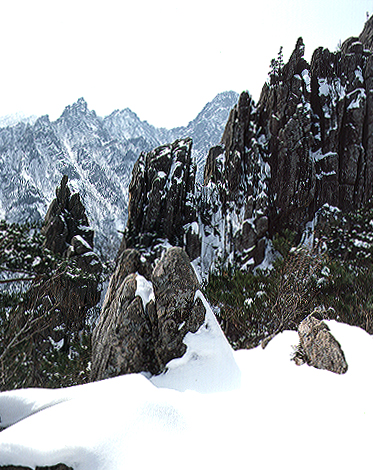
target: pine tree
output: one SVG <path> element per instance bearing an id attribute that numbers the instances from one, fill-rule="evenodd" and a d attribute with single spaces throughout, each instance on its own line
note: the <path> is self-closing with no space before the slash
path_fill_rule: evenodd
<path id="1" fill-rule="evenodd" d="M 270 85 L 274 86 L 278 84 L 282 81 L 283 69 L 284 65 L 283 58 L 283 47 L 281 46 L 278 53 L 277 59 L 272 59 L 270 65 L 270 73 L 269 71 Z"/>

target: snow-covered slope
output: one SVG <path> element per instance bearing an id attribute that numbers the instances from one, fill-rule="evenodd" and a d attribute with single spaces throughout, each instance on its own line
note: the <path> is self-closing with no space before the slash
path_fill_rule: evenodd
<path id="1" fill-rule="evenodd" d="M 0 116 L 0 128 L 17 125 L 18 123 L 22 122 L 26 124 L 30 124 L 30 125 L 34 124 L 38 117 L 34 115 L 30 116 L 26 115 L 23 113 L 13 113 L 15 114 L 10 114 L 2 116 Z"/>
<path id="2" fill-rule="evenodd" d="M 373 351 L 373 339 L 361 329 L 332 321 L 327 323 L 333 334 L 342 345 L 349 367 L 346 375 L 338 375 L 306 366 L 298 367 L 290 359 L 292 348 L 298 341 L 296 332 L 284 332 L 271 341 L 267 348 L 233 352 L 229 347 L 209 308 L 205 323 L 195 334 L 188 334 L 185 341 L 188 347 L 184 357 L 169 364 L 169 372 L 149 379 L 140 374 L 133 374 L 72 388 L 57 390 L 22 390 L 0 393 L 0 414 L 3 426 L 11 426 L 0 433 L 0 465 L 50 466 L 60 462 L 79 470 L 143 469 L 147 468 L 196 470 L 241 468 L 264 469 L 285 468 L 292 470 L 370 468 L 373 409 L 371 397 L 373 380 L 370 364 Z"/>
<path id="3" fill-rule="evenodd" d="M 59 119 L 52 123 L 47 116 L 40 117 L 33 125 L 21 122 L 13 126 L 0 129 L 0 217 L 12 222 L 20 222 L 40 220 L 44 217 L 49 204 L 54 197 L 55 188 L 65 173 L 69 178 L 69 184 L 74 191 L 79 191 L 91 224 L 96 232 L 96 246 L 107 255 L 109 253 L 115 254 L 119 244 L 120 236 L 117 230 L 123 230 L 127 218 L 128 188 L 133 166 L 141 151 L 148 151 L 179 136 L 188 135 L 195 139 L 194 153 L 201 163 L 209 147 L 217 143 L 221 138 L 229 111 L 237 99 L 237 94 L 233 92 L 219 94 L 187 127 L 169 130 L 156 128 L 141 120 L 130 110 L 116 111 L 104 119 L 97 116 L 95 112 L 88 109 L 87 103 L 82 98 L 72 105 L 67 107 Z"/>

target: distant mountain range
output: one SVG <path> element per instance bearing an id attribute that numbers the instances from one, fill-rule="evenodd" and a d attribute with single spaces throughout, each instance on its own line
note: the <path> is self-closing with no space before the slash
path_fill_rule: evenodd
<path id="1" fill-rule="evenodd" d="M 12 222 L 38 221 L 44 218 L 49 204 L 54 197 L 56 188 L 63 175 L 67 175 L 71 189 L 79 192 L 91 223 L 96 232 L 95 244 L 104 254 L 115 253 L 120 239 L 119 231 L 123 231 L 127 217 L 128 191 L 133 165 L 142 151 L 148 152 L 155 147 L 179 138 L 189 137 L 193 138 L 193 155 L 198 165 L 197 179 L 202 180 L 204 162 L 210 147 L 220 142 L 231 108 L 237 103 L 238 93 L 230 91 L 218 94 L 186 127 L 178 127 L 173 129 L 157 128 L 142 120 L 130 109 L 118 110 L 103 119 L 89 109 L 83 97 L 72 105 L 66 107 L 59 119 L 51 122 L 47 116 L 27 118 L 20 116 L 16 125 L 17 116 L 0 118 L 0 122 L 8 126 L 0 129 L 0 218 Z"/>

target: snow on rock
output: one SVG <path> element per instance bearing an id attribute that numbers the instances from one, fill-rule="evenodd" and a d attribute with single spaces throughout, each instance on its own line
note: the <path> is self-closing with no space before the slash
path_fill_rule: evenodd
<path id="1" fill-rule="evenodd" d="M 189 350 L 178 364 L 170 363 L 168 373 L 150 381 L 141 374 L 127 375 L 90 384 L 56 391 L 28 390 L 0 393 L 0 415 L 10 422 L 18 417 L 41 410 L 0 433 L 0 465 L 54 465 L 61 461 L 77 470 L 152 469 L 196 469 L 257 468 L 266 469 L 283 468 L 292 469 L 337 468 L 341 470 L 355 468 L 368 468 L 371 461 L 370 448 L 372 437 L 373 404 L 371 399 L 373 384 L 371 366 L 373 338 L 361 329 L 332 321 L 327 322 L 333 334 L 343 347 L 349 367 L 348 372 L 342 376 L 303 365 L 299 368 L 290 359 L 292 347 L 299 340 L 296 332 L 284 332 L 273 339 L 265 349 L 242 350 L 233 353 L 223 341 L 209 312 L 205 324 L 199 332 L 186 338 Z M 194 371 L 197 385 L 214 361 L 223 368 L 232 367 L 241 373 L 241 381 L 233 373 L 231 389 L 218 393 L 213 385 L 209 393 L 200 393 L 192 389 L 181 392 L 167 387 L 185 389 L 185 375 L 191 379 Z M 212 354 L 213 339 L 221 352 Z"/>
<path id="2" fill-rule="evenodd" d="M 240 372 L 234 359 L 233 352 L 218 323 L 210 307 L 201 291 L 196 291 L 195 300 L 198 298 L 202 301 L 206 311 L 205 321 L 195 334 L 190 332 L 184 337 L 184 342 L 187 346 L 187 352 L 180 358 L 174 359 L 167 364 L 167 369 L 165 373 L 154 377 L 150 380 L 159 387 L 173 388 L 180 391 L 193 390 L 203 393 L 211 393 L 235 389 L 239 387 L 240 381 Z"/>
<path id="3" fill-rule="evenodd" d="M 142 300 L 144 311 L 146 311 L 146 307 L 148 303 L 152 300 L 154 300 L 154 294 L 153 287 L 150 281 L 148 281 L 142 276 L 138 274 L 137 273 L 136 279 L 137 287 L 136 289 L 135 296 L 139 296 Z"/>

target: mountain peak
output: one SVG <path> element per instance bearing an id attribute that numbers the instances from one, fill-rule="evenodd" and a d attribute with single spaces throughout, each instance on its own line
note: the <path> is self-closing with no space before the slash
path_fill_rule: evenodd
<path id="1" fill-rule="evenodd" d="M 90 111 L 87 103 L 83 97 L 80 97 L 76 102 L 71 105 L 66 106 L 65 110 L 64 111 L 61 116 L 61 118 L 71 116 L 81 117 L 87 115 L 91 115 L 95 117 L 96 117 L 96 115 L 95 111 Z"/>

